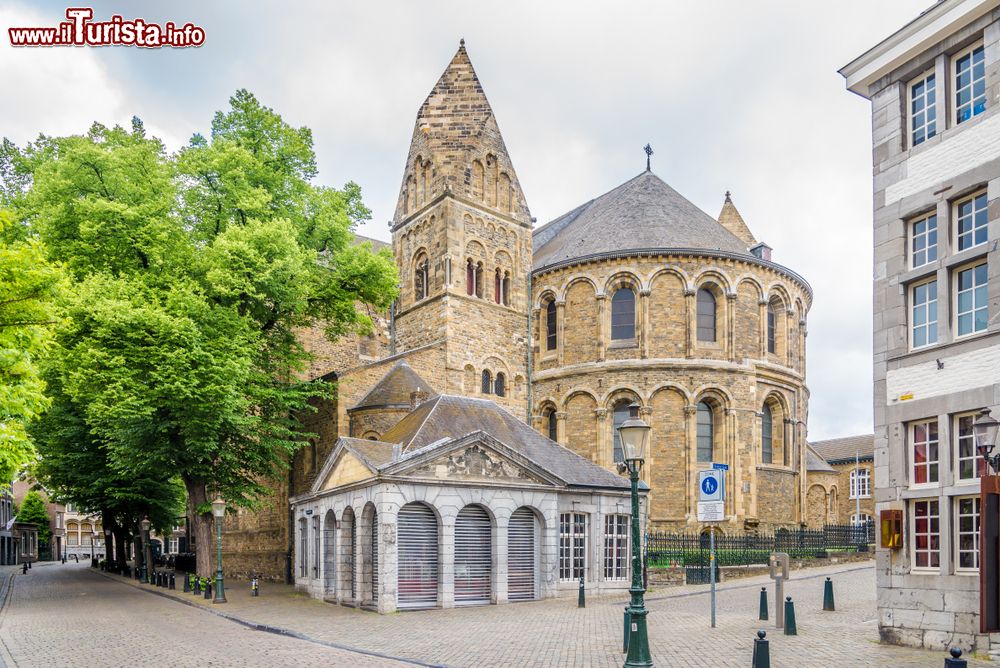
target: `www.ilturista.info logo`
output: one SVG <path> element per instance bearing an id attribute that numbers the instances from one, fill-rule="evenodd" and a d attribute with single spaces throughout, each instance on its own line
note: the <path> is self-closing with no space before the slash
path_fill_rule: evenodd
<path id="1" fill-rule="evenodd" d="M 190 23 L 179 26 L 170 21 L 162 25 L 148 22 L 140 18 L 125 20 L 121 15 L 114 15 L 107 21 L 92 22 L 93 8 L 67 8 L 65 14 L 68 21 L 61 22 L 55 27 L 12 27 L 7 29 L 12 46 L 35 47 L 68 46 L 134 46 L 148 48 L 170 47 L 174 48 L 195 47 L 201 46 L 205 40 L 205 29 Z"/>

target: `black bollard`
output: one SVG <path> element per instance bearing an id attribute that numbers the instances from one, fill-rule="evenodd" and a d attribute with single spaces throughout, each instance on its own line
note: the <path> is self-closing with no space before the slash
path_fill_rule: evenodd
<path id="1" fill-rule="evenodd" d="M 770 668 L 769 646 L 769 642 L 766 638 L 766 632 L 760 629 L 757 633 L 757 637 L 754 641 L 752 660 L 752 668 Z"/>
<path id="2" fill-rule="evenodd" d="M 835 606 L 833 588 L 831 578 L 827 577 L 824 584 L 823 611 L 835 611 Z"/>
<path id="3" fill-rule="evenodd" d="M 962 654 L 962 650 L 958 647 L 954 647 L 949 650 L 950 658 L 945 658 L 944 663 L 944 668 L 967 668 L 967 661 L 961 658 Z"/>
<path id="4" fill-rule="evenodd" d="M 785 618 L 784 635 L 797 635 L 797 632 L 794 607 L 791 597 L 787 595 L 785 603 Z"/>
<path id="5" fill-rule="evenodd" d="M 27 574 L 28 566 L 28 562 L 23 562 L 22 565 L 22 574 Z"/>
<path id="6" fill-rule="evenodd" d="M 195 576 L 193 583 L 192 591 L 195 596 L 201 593 L 201 578 Z"/>
<path id="7" fill-rule="evenodd" d="M 586 608 L 585 595 L 585 590 L 584 577 L 582 575 L 580 579 L 578 599 L 578 608 Z"/>
<path id="8" fill-rule="evenodd" d="M 768 605 L 767 598 L 766 587 L 762 587 L 760 592 L 759 609 L 759 620 L 768 620 Z"/>
<path id="9" fill-rule="evenodd" d="M 204 599 L 208 600 L 212 600 L 212 582 L 206 581 L 204 589 Z"/>
<path id="10" fill-rule="evenodd" d="M 185 574 L 185 576 L 183 579 L 183 592 L 188 594 L 191 590 L 190 579 L 190 574 Z"/>
<path id="11" fill-rule="evenodd" d="M 175 590 L 175 576 L 174 572 L 169 574 L 169 579 L 168 588 L 171 590 Z"/>

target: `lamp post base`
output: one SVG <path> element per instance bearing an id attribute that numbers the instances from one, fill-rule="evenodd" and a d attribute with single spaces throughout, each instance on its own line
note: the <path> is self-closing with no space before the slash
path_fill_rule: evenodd
<path id="1" fill-rule="evenodd" d="M 216 577 L 215 586 L 215 594 L 213 600 L 215 604 L 227 602 L 225 595 L 223 578 L 221 573 L 218 573 Z"/>

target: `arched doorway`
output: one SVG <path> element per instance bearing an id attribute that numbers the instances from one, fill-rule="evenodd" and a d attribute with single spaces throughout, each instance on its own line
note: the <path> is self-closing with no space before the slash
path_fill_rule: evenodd
<path id="1" fill-rule="evenodd" d="M 492 585 L 492 526 L 490 517 L 482 507 L 477 505 L 469 505 L 462 509 L 456 518 L 454 559 L 455 569 L 455 606 L 491 604 Z"/>
<path id="2" fill-rule="evenodd" d="M 328 510 L 324 517 L 323 530 L 323 571 L 324 597 L 332 597 L 336 595 L 337 584 L 336 580 L 337 574 L 336 565 L 337 561 L 336 544 L 336 520 L 333 510 Z"/>
<path id="3" fill-rule="evenodd" d="M 508 527 L 508 600 L 513 601 L 532 600 L 537 598 L 538 544 L 538 523 L 534 512 L 526 507 L 520 507 L 511 515 Z"/>
<path id="4" fill-rule="evenodd" d="M 422 503 L 409 503 L 400 508 L 397 518 L 397 541 L 398 557 L 397 580 L 397 607 L 401 609 L 412 609 L 436 607 L 438 600 L 439 578 L 439 546 L 437 517 L 430 507 Z"/>

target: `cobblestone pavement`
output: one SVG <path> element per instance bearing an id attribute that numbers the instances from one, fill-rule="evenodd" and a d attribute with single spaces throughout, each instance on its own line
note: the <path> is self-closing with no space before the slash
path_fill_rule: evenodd
<path id="1" fill-rule="evenodd" d="M 159 597 L 101 576 L 83 564 L 37 564 L 26 576 L 5 568 L 0 575 L 5 581 L 13 576 L 6 603 L 0 602 L 0 664 L 19 667 L 192 666 L 239 666 L 243 667 L 326 666 L 374 667 L 408 665 L 279 635 L 253 630 L 198 609 Z"/>
<path id="2" fill-rule="evenodd" d="M 69 627 L 59 616 L 68 599 L 79 600 L 80 613 L 85 615 L 91 600 L 100 600 L 101 626 L 120 646 L 121 656 L 126 656 L 137 633 L 147 636 L 166 622 L 136 615 L 169 615 L 169 623 L 178 626 L 178 637 L 198 637 L 195 647 L 210 646 L 217 636 L 227 639 L 212 661 L 202 659 L 190 665 L 231 665 L 232 656 L 247 656 L 239 665 L 303 665 L 316 662 L 316 653 L 336 651 L 310 643 L 251 630 L 218 617 L 220 613 L 248 622 L 289 630 L 309 639 L 430 664 L 470 667 L 515 666 L 620 667 L 624 597 L 591 598 L 586 609 L 577 609 L 575 598 L 472 608 L 403 613 L 384 616 L 324 603 L 304 596 L 283 585 L 263 584 L 260 598 L 249 598 L 247 583 L 229 582 L 225 607 L 177 591 L 169 594 L 205 610 L 174 604 L 139 588 L 162 594 L 166 591 L 93 572 L 82 566 L 64 572 L 49 586 L 39 577 L 43 593 L 41 599 L 52 598 L 50 609 L 31 613 L 31 621 L 13 623 L 20 631 L 10 631 L 19 603 L 0 615 L 0 640 L 20 639 L 23 655 L 40 664 L 60 665 L 65 647 L 100 646 L 85 618 L 77 622 L 83 630 L 63 639 L 62 630 Z M 874 571 L 868 563 L 796 571 L 785 589 L 795 602 L 799 636 L 785 636 L 767 625 L 773 667 L 877 666 L 881 668 L 940 667 L 945 653 L 878 645 L 875 617 Z M 750 666 L 753 636 L 763 623 L 756 621 L 760 585 L 771 584 L 767 577 L 732 581 L 719 585 L 717 629 L 710 628 L 707 586 L 670 587 L 648 593 L 650 647 L 657 666 L 709 667 Z M 822 612 L 823 579 L 829 574 L 835 582 L 837 612 Z M 156 650 L 149 653 L 150 661 L 177 647 L 178 640 L 156 637 Z M 352 655 L 349 665 L 401 665 L 368 656 Z M 104 610 L 125 599 L 135 611 L 106 618 Z M 27 601 L 35 601 L 36 595 L 16 575 L 14 593 Z M 58 629 L 35 640 L 25 635 L 47 628 Z M 89 665 L 144 665 L 114 660 Z M 968 666 L 980 668 L 997 664 L 971 660 Z M 348 665 L 329 657 L 326 665 Z"/>

